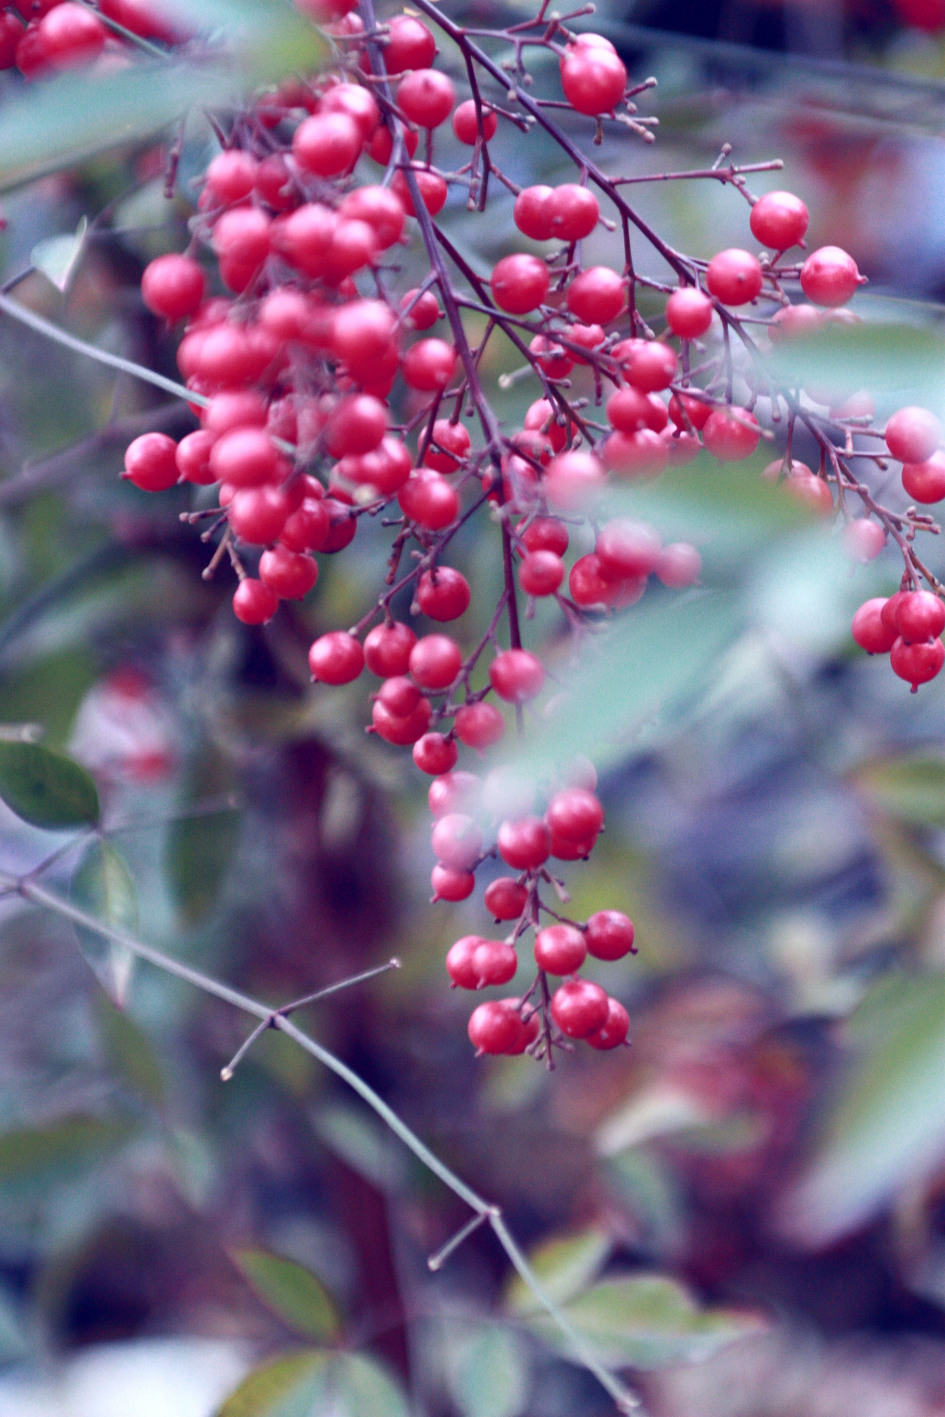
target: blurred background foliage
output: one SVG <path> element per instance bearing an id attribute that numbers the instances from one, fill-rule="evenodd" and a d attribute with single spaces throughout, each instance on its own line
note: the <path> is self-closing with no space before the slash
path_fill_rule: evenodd
<path id="1" fill-rule="evenodd" d="M 528 749 L 531 773 L 577 747 L 598 758 L 608 834 L 592 861 L 568 872 L 577 917 L 610 905 L 634 915 L 641 953 L 600 973 L 631 1011 L 633 1046 L 614 1055 L 566 1056 L 552 1075 L 522 1059 L 474 1061 L 464 1033 L 469 1002 L 446 989 L 444 949 L 460 934 L 489 928 L 477 905 L 428 907 L 429 844 L 423 785 L 398 752 L 365 736 L 363 691 L 312 689 L 304 662 L 312 635 L 358 617 L 378 583 L 379 529 L 324 569 L 316 594 L 256 632 L 234 621 L 226 581 L 202 583 L 203 547 L 179 519 L 187 493 L 148 498 L 118 479 L 124 443 L 147 427 L 183 434 L 190 417 L 174 400 L 0 318 L 0 723 L 38 725 L 45 745 L 85 765 L 97 785 L 102 831 L 60 831 L 41 810 L 0 813 L 0 870 L 18 875 L 63 848 L 45 879 L 81 904 L 257 997 L 278 1003 L 400 954 L 403 969 L 312 1009 L 303 1022 L 375 1087 L 438 1154 L 503 1210 L 554 1296 L 612 1364 L 633 1369 L 653 1417 L 931 1417 L 945 1405 L 945 716 L 939 685 L 916 694 L 850 645 L 851 610 L 899 582 L 894 553 L 851 570 L 834 529 L 812 524 L 743 466 L 732 473 L 699 463 L 619 501 L 704 551 L 706 594 L 649 596 L 575 665 L 539 615 L 570 697 Z M 0 1412 L 195 1417 L 336 1412 L 475 1417 L 598 1417 L 613 1406 L 587 1373 L 568 1363 L 487 1229 L 475 1235 L 433 1276 L 425 1262 L 469 1214 L 343 1088 L 283 1037 L 267 1034 L 225 1087 L 218 1075 L 249 1029 L 240 1015 L 9 895 L 0 916 Z M 835 352 L 826 377 L 876 393 L 881 415 L 920 395 L 941 413 L 943 39 L 879 0 L 612 4 L 595 20 L 660 87 L 640 103 L 661 120 L 656 145 L 607 137 L 601 164 L 634 174 L 710 166 L 726 141 L 740 162 L 785 158 L 753 188 L 790 187 L 811 205 L 813 244 L 841 243 L 869 275 L 860 348 Z M 235 37 L 219 63 L 26 87 L 7 74 L 0 97 L 3 280 L 21 275 L 14 298 L 85 340 L 174 376 L 173 348 L 137 293 L 143 263 L 183 244 L 195 186 L 216 141 L 197 108 L 187 117 L 173 198 L 165 199 L 166 125 L 187 101 L 219 104 L 315 55 L 290 6 L 218 3 L 212 17 Z M 700 256 L 748 242 L 747 207 L 731 188 L 694 182 L 639 186 L 639 208 L 674 246 Z M 476 222 L 456 198 L 443 216 L 452 239 L 483 270 L 515 240 L 508 202 Z M 517 181 L 566 180 L 556 154 L 536 136 L 501 153 Z M 479 604 L 499 585 L 493 546 L 473 529 L 459 543 Z M 533 396 L 514 381 L 497 402 L 510 424 Z M 506 11 L 483 2 L 450 10 L 492 24 Z M 0 787 L 9 802 L 13 769 L 0 753 Z"/>

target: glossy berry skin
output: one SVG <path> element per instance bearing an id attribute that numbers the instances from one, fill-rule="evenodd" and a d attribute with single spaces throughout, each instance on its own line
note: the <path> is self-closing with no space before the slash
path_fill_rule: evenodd
<path id="1" fill-rule="evenodd" d="M 496 656 L 489 668 L 490 683 L 499 697 L 508 702 L 519 705 L 535 697 L 543 687 L 545 674 L 541 659 L 524 649 L 509 649 Z"/>
<path id="2" fill-rule="evenodd" d="M 763 282 L 763 273 L 759 262 L 755 256 L 748 252 L 737 248 L 730 248 L 718 253 L 709 263 L 706 273 L 706 282 L 709 292 L 725 305 L 737 306 L 749 303 L 761 293 Z"/>
<path id="3" fill-rule="evenodd" d="M 479 986 L 479 975 L 473 964 L 474 951 L 485 941 L 483 937 L 476 935 L 466 935 L 455 941 L 448 951 L 446 957 L 446 969 L 451 981 L 451 986 L 473 990 Z"/>
<path id="4" fill-rule="evenodd" d="M 578 113 L 594 116 L 612 111 L 622 98 L 627 85 L 627 76 L 625 66 L 616 54 L 603 47 L 571 46 L 560 62 L 561 83 L 566 99 Z"/>
<path id="5" fill-rule="evenodd" d="M 502 985 L 511 981 L 517 970 L 518 958 L 514 947 L 502 941 L 492 940 L 483 940 L 473 951 L 472 966 L 478 975 L 478 987 Z"/>
<path id="6" fill-rule="evenodd" d="M 537 932 L 534 943 L 534 956 L 538 968 L 557 976 L 572 974 L 581 968 L 587 954 L 587 946 L 582 932 L 574 926 L 566 923 L 557 923 Z"/>
<path id="7" fill-rule="evenodd" d="M 945 455 L 936 452 L 924 461 L 905 463 L 902 468 L 902 485 L 908 496 L 915 502 L 923 504 L 937 503 L 945 497 Z"/>
<path id="8" fill-rule="evenodd" d="M 408 385 L 423 392 L 437 392 L 447 387 L 453 377 L 457 362 L 455 349 L 444 340 L 432 338 L 419 341 L 406 351 L 401 366 L 402 376 Z"/>
<path id="9" fill-rule="evenodd" d="M 398 107 L 409 121 L 425 128 L 436 128 L 448 118 L 455 105 L 455 88 L 449 77 L 441 71 L 428 68 L 414 70 L 399 82 L 396 93 Z"/>
<path id="10" fill-rule="evenodd" d="M 545 819 L 550 831 L 555 835 L 566 840 L 582 842 L 591 837 L 595 837 L 603 825 L 604 815 L 600 802 L 592 792 L 579 787 L 570 787 L 556 793 L 551 799 L 546 810 Z"/>
<path id="11" fill-rule="evenodd" d="M 418 18 L 400 13 L 389 20 L 387 41 L 383 49 L 386 71 L 393 76 L 409 69 L 426 69 L 431 65 L 436 55 L 436 43 L 433 33 Z"/>
<path id="12" fill-rule="evenodd" d="M 470 99 L 459 104 L 453 113 L 452 126 L 454 134 L 459 141 L 472 147 L 480 137 L 479 124 L 474 100 Z M 482 112 L 482 136 L 487 142 L 495 136 L 498 126 L 498 118 L 494 111 L 483 105 Z"/>
<path id="13" fill-rule="evenodd" d="M 460 869 L 469 870 L 478 862 L 482 848 L 482 833 L 474 819 L 469 814 L 450 812 L 437 819 L 432 832 L 432 845 L 437 858 L 445 864 Z"/>
<path id="14" fill-rule="evenodd" d="M 156 258 L 149 263 L 142 275 L 141 285 L 142 299 L 149 310 L 173 323 L 195 313 L 204 298 L 205 280 L 203 271 L 197 262 L 186 256 L 178 254 L 167 254 Z"/>
<path id="15" fill-rule="evenodd" d="M 545 262 L 534 256 L 518 253 L 501 258 L 493 268 L 490 279 L 490 287 L 497 305 L 510 313 L 522 315 L 538 308 L 544 300 L 550 286 L 550 275 Z"/>
<path id="16" fill-rule="evenodd" d="M 776 191 L 762 196 L 751 209 L 750 224 L 752 233 L 762 245 L 776 251 L 784 251 L 804 239 L 809 221 L 809 210 L 801 199 L 790 192 Z"/>
<path id="17" fill-rule="evenodd" d="M 451 637 L 441 634 L 430 634 L 417 640 L 410 652 L 408 664 L 410 674 L 423 688 L 434 691 L 446 689 L 456 680 L 462 666 L 462 653 L 458 644 Z"/>
<path id="18" fill-rule="evenodd" d="M 314 641 L 308 652 L 308 662 L 313 679 L 332 685 L 341 685 L 351 682 L 359 676 L 364 666 L 364 651 L 359 641 L 345 631 L 333 631 L 323 635 Z"/>
<path id="19" fill-rule="evenodd" d="M 503 876 L 497 878 L 486 887 L 484 894 L 484 903 L 487 910 L 498 920 L 515 920 L 520 917 L 527 903 L 528 897 L 528 890 L 511 877 Z"/>
<path id="20" fill-rule="evenodd" d="M 277 546 L 262 553 L 259 566 L 259 579 L 277 594 L 280 599 L 301 599 L 315 586 L 319 568 L 313 558 L 303 553 L 296 553 L 283 546 Z"/>
<path id="21" fill-rule="evenodd" d="M 419 610 L 430 618 L 444 622 L 459 618 L 469 606 L 471 593 L 468 583 L 462 573 L 450 567 L 440 566 L 434 571 L 425 571 L 419 579 L 417 586 L 416 599 Z"/>
<path id="22" fill-rule="evenodd" d="M 896 626 L 904 639 L 911 642 L 922 641 L 938 636 L 945 630 L 945 603 L 937 596 L 928 591 L 904 592 L 899 601 L 894 614 Z"/>
<path id="23" fill-rule="evenodd" d="M 385 678 L 408 673 L 410 654 L 417 641 L 416 633 L 406 624 L 397 621 L 376 626 L 365 637 L 363 648 L 365 664 L 370 673 Z"/>
<path id="24" fill-rule="evenodd" d="M 463 770 L 455 770 L 436 778 L 429 788 L 427 796 L 430 812 L 436 819 L 450 812 L 471 809 L 475 807 L 478 801 L 480 781 L 476 775 Z"/>
<path id="25" fill-rule="evenodd" d="M 565 567 L 561 557 L 551 550 L 539 550 L 530 553 L 524 558 L 518 569 L 518 579 L 521 589 L 528 595 L 539 597 L 550 595 L 558 591 L 563 579 Z"/>
<path id="26" fill-rule="evenodd" d="M 472 872 L 464 871 L 438 863 L 431 871 L 431 885 L 433 892 L 433 902 L 442 900 L 455 903 L 468 898 L 475 890 L 475 876 Z"/>
<path id="27" fill-rule="evenodd" d="M 568 288 L 566 300 L 568 308 L 578 319 L 586 323 L 606 324 L 618 317 L 626 306 L 627 291 L 626 282 L 621 275 L 607 267 L 597 266 L 585 270 L 575 277 Z"/>
<path id="28" fill-rule="evenodd" d="M 745 409 L 718 408 L 711 412 L 702 430 L 704 446 L 715 457 L 722 461 L 740 461 L 752 455 L 760 440 L 760 430 L 753 415 Z"/>
<path id="29" fill-rule="evenodd" d="M 901 637 L 896 639 L 890 652 L 890 664 L 894 673 L 911 685 L 912 692 L 916 692 L 918 684 L 926 682 L 937 676 L 945 662 L 945 645 L 938 639 L 915 643 L 911 643 Z"/>
<path id="30" fill-rule="evenodd" d="M 451 770 L 458 760 L 458 750 L 455 742 L 441 734 L 436 732 L 426 732 L 414 743 L 412 753 L 414 762 L 419 770 L 432 776 L 438 776 Z"/>
<path id="31" fill-rule="evenodd" d="M 846 304 L 855 292 L 861 280 L 855 261 L 848 253 L 837 247 L 829 246 L 817 249 L 805 260 L 800 273 L 801 287 L 808 300 L 819 306 L 836 307 Z"/>
<path id="32" fill-rule="evenodd" d="M 101 53 L 108 37 L 108 30 L 94 14 L 83 5 L 67 0 L 44 15 L 40 22 L 38 30 L 46 60 L 58 69 L 91 62 Z"/>
<path id="33" fill-rule="evenodd" d="M 478 1053 L 496 1055 L 522 1052 L 532 1038 L 538 1035 L 537 1020 L 531 1019 L 530 1026 L 522 1023 L 518 1010 L 518 1000 L 495 1000 L 481 1004 L 473 1011 L 468 1024 L 468 1035 Z"/>
<path id="34" fill-rule="evenodd" d="M 550 834 L 546 825 L 540 818 L 528 816 L 512 821 L 506 821 L 501 824 L 497 836 L 498 853 L 508 865 L 517 870 L 534 870 L 546 860 L 550 852 Z"/>
<path id="35" fill-rule="evenodd" d="M 246 544 L 263 547 L 273 542 L 282 534 L 288 514 L 289 499 L 281 489 L 269 485 L 260 487 L 251 487 L 235 490 L 227 507 L 227 516 L 231 532 Z"/>
<path id="36" fill-rule="evenodd" d="M 875 559 L 884 549 L 886 542 L 886 532 L 880 524 L 867 518 L 859 518 L 848 522 L 844 528 L 844 550 L 850 559 L 864 565 Z"/>
<path id="37" fill-rule="evenodd" d="M 607 1051 L 615 1048 L 626 1042 L 629 1032 L 630 1020 L 626 1009 L 615 999 L 608 997 L 608 1011 L 606 1020 L 600 1029 L 585 1036 L 584 1041 L 590 1046 L 600 1051 Z"/>
<path id="38" fill-rule="evenodd" d="M 481 751 L 495 744 L 503 737 L 505 730 L 505 721 L 501 713 L 494 705 L 482 702 L 460 706 L 454 717 L 454 727 L 456 735 L 465 746 Z"/>
<path id="39" fill-rule="evenodd" d="M 233 609 L 237 619 L 248 625 L 258 625 L 266 623 L 273 618 L 278 608 L 279 598 L 276 593 L 255 578 L 245 577 L 239 584 L 233 596 Z"/>
<path id="40" fill-rule="evenodd" d="M 126 448 L 124 477 L 141 490 L 152 492 L 167 490 L 178 482 L 180 476 L 176 459 L 177 445 L 173 439 L 161 433 L 151 432 L 137 438 Z"/>
<path id="41" fill-rule="evenodd" d="M 668 297 L 665 311 L 667 323 L 671 332 L 681 338 L 689 340 L 697 339 L 707 332 L 711 325 L 714 312 L 714 305 L 711 299 L 703 292 L 693 287 L 682 287 Z"/>
<path id="42" fill-rule="evenodd" d="M 907 406 L 900 409 L 888 419 L 885 431 L 885 441 L 890 453 L 901 462 L 912 464 L 921 463 L 932 457 L 942 443 L 943 433 L 941 422 L 928 410 L 919 406 Z"/>
<path id="43" fill-rule="evenodd" d="M 614 961 L 624 957 L 629 953 L 634 953 L 634 926 L 630 918 L 620 911 L 612 910 L 601 910 L 590 916 L 586 924 L 585 937 L 588 951 L 594 958 L 607 961 Z"/>
<path id="44" fill-rule="evenodd" d="M 600 213 L 598 200 L 589 189 L 573 183 L 564 183 L 553 189 L 548 203 L 550 234 L 553 238 L 568 242 L 580 240 L 590 235 L 597 225 Z"/>
<path id="45" fill-rule="evenodd" d="M 609 1011 L 608 996 L 600 986 L 586 979 L 567 980 L 553 994 L 550 1007 L 551 1017 L 562 1033 L 571 1038 L 580 1039 L 601 1029 L 607 1020 Z"/>

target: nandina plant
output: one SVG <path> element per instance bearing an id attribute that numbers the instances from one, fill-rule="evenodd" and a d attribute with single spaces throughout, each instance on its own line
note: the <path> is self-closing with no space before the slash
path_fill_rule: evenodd
<path id="1" fill-rule="evenodd" d="M 328 556 L 376 557 L 377 538 L 362 534 L 368 521 L 388 529 L 387 554 L 373 566 L 375 589 L 356 624 L 326 627 L 307 652 L 315 693 L 364 680 L 367 730 L 411 756 L 430 782 L 434 902 L 467 900 L 490 859 L 510 873 L 487 882 L 483 904 L 505 935 L 462 937 L 445 965 L 453 988 L 509 985 L 528 957 L 532 968 L 515 995 L 478 1005 L 469 1032 L 479 1053 L 530 1053 L 548 1062 L 577 1039 L 604 1050 L 627 1042 L 625 1010 L 579 973 L 586 958 L 616 959 L 636 949 L 630 917 L 608 901 L 591 920 L 569 918 L 563 868 L 590 856 L 605 822 L 593 764 L 583 755 L 528 784 L 474 773 L 479 754 L 536 731 L 555 700 L 551 675 L 561 656 L 535 607 L 553 605 L 568 637 L 603 631 L 647 595 L 698 591 L 703 566 L 697 545 L 667 541 L 658 525 L 607 511 L 607 495 L 700 460 L 745 463 L 765 440 L 778 448 L 762 474 L 820 517 L 842 520 L 850 557 L 868 562 L 892 542 L 902 557 L 901 591 L 863 604 L 852 637 L 915 688 L 942 670 L 942 587 L 916 550 L 916 535 L 938 529 L 917 507 L 945 496 L 941 424 L 928 408 L 900 407 L 878 428 L 870 398 L 840 399 L 799 374 L 807 350 L 860 320 L 850 302 L 865 279 L 844 249 L 808 244 L 808 207 L 794 191 L 750 192 L 750 175 L 778 168 L 775 161 L 656 175 L 659 180 L 721 182 L 744 208 L 746 245 L 699 258 L 675 250 L 633 205 L 634 145 L 653 141 L 652 123 L 635 105 L 653 82 L 634 83 L 610 40 L 585 28 L 586 13 L 536 15 L 496 29 L 467 28 L 429 0 L 407 13 L 377 13 L 371 0 L 297 0 L 325 44 L 325 62 L 215 118 L 219 149 L 201 176 L 187 250 L 162 253 L 143 270 L 141 300 L 177 341 L 177 367 L 197 426 L 180 439 L 145 431 L 126 447 L 124 477 L 147 494 L 190 483 L 199 506 L 189 516 L 211 549 L 205 576 L 234 573 L 233 614 L 247 626 L 267 626 L 287 603 L 313 595 Z M 188 38 L 145 6 L 57 4 L 30 20 L 7 57 L 28 76 L 96 61 L 137 41 L 170 50 Z M 439 216 L 447 202 L 466 204 L 471 237 L 492 212 L 511 213 L 518 240 L 487 269 L 460 251 Z M 522 188 L 505 172 L 506 156 L 538 133 L 557 147 L 571 180 Z M 496 345 L 512 351 L 518 366 L 501 379 L 528 380 L 534 395 L 518 427 L 502 421 L 489 374 Z M 482 603 L 456 560 L 472 535 L 502 571 L 498 600 Z M 906 510 L 877 501 L 870 471 L 901 463 Z M 623 166 L 614 173 L 593 156 L 608 129 L 625 134 Z M 663 275 L 642 274 L 641 247 L 661 258 Z"/>

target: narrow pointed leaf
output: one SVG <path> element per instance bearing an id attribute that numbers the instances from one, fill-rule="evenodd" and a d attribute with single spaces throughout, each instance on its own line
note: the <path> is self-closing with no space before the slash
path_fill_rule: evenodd
<path id="1" fill-rule="evenodd" d="M 71 892 L 73 901 L 89 914 L 110 926 L 132 933 L 136 930 L 138 922 L 137 896 L 133 880 L 121 856 L 108 842 L 96 840 L 89 843 L 72 877 Z M 86 927 L 76 925 L 75 930 L 82 953 L 116 1007 L 124 1008 L 134 967 L 134 955 L 122 945 Z"/>
<path id="2" fill-rule="evenodd" d="M 317 1276 L 299 1264 L 267 1251 L 256 1249 L 240 1249 L 231 1252 L 231 1257 L 258 1297 L 287 1325 L 306 1337 L 313 1339 L 327 1339 L 337 1334 L 339 1323 L 337 1311 L 329 1293 Z"/>
<path id="3" fill-rule="evenodd" d="M 69 287 L 85 248 L 85 239 L 88 219 L 83 216 L 75 233 L 46 238 L 35 245 L 30 255 L 30 264 L 44 275 L 56 288 L 65 293 Z"/>
<path id="4" fill-rule="evenodd" d="M 901 1189 L 916 1183 L 940 1165 L 945 1153 L 945 973 L 910 979 L 885 980 L 875 987 L 849 1022 L 853 1057 L 825 1119 L 819 1142 L 804 1174 L 783 1205 L 782 1225 L 792 1236 L 811 1246 L 828 1243 L 868 1220 Z"/>
<path id="5" fill-rule="evenodd" d="M 87 770 L 71 759 L 38 743 L 0 741 L 0 796 L 7 806 L 25 821 L 42 828 L 57 829 L 79 827 L 96 823 L 100 813 L 98 793 L 93 779 Z"/>

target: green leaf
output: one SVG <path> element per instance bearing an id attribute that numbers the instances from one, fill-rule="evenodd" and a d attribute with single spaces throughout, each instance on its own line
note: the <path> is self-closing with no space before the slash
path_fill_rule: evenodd
<path id="1" fill-rule="evenodd" d="M 214 1417 L 408 1417 L 408 1407 L 401 1389 L 376 1361 L 360 1355 L 305 1351 L 275 1360 L 251 1372 L 218 1410 Z"/>
<path id="2" fill-rule="evenodd" d="M 172 824 L 166 841 L 166 862 L 170 886 L 184 920 L 191 925 L 201 923 L 214 907 L 238 845 L 240 830 L 240 817 L 235 808 L 228 807 L 208 814 L 183 815 Z M 205 743 L 201 745 L 197 768 L 184 792 L 184 809 L 228 792 L 234 783 L 227 760 L 209 744 Z"/>
<path id="3" fill-rule="evenodd" d="M 550 1239 L 529 1252 L 528 1261 L 552 1301 L 562 1304 L 573 1298 L 586 1287 L 602 1268 L 610 1252 L 611 1242 L 608 1234 L 593 1227 L 579 1233 Z M 542 1307 L 522 1278 L 515 1274 L 509 1282 L 505 1297 L 506 1311 L 518 1317 L 539 1311 Z"/>
<path id="4" fill-rule="evenodd" d="M 83 215 L 74 234 L 48 238 L 36 244 L 30 254 L 30 264 L 44 275 L 56 288 L 65 293 L 69 287 L 85 248 L 85 240 L 88 223 Z"/>
<path id="5" fill-rule="evenodd" d="M 884 811 L 906 822 L 923 826 L 945 826 L 945 759 L 922 756 L 882 758 L 862 767 L 852 775 L 852 781 L 870 801 Z"/>
<path id="6" fill-rule="evenodd" d="M 131 1130 L 126 1124 L 85 1116 L 77 1116 L 63 1119 L 44 1128 L 19 1128 L 0 1133 L 0 1183 L 26 1183 L 32 1187 L 59 1174 L 70 1174 L 89 1166 L 98 1166 L 131 1135 Z"/>
<path id="7" fill-rule="evenodd" d="M 287 1325 L 306 1337 L 314 1339 L 327 1339 L 337 1334 L 339 1327 L 338 1315 L 331 1297 L 319 1279 L 303 1266 L 272 1253 L 258 1249 L 239 1249 L 230 1252 L 231 1258 L 259 1298 Z"/>
<path id="8" fill-rule="evenodd" d="M 555 705 L 553 715 L 516 750 L 515 760 L 507 765 L 511 776 L 528 784 L 556 776 L 562 763 L 587 754 L 601 771 L 638 748 L 643 731 L 654 717 L 670 718 L 685 701 L 694 702 L 709 675 L 736 634 L 744 611 L 735 596 L 725 593 L 694 593 L 645 603 L 599 636 L 589 636 L 575 662 L 554 667 L 556 676 L 564 683 L 564 693 Z"/>
<path id="9" fill-rule="evenodd" d="M 133 934 L 138 924 L 137 896 L 133 880 L 122 858 L 114 847 L 105 841 L 93 840 L 86 848 L 72 876 L 71 895 L 74 903 L 105 924 Z M 124 1008 L 135 962 L 134 955 L 124 946 L 89 928 L 76 924 L 75 929 L 82 954 L 116 1007 Z"/>
<path id="10" fill-rule="evenodd" d="M 647 1370 L 681 1362 L 704 1361 L 722 1346 L 765 1327 L 757 1315 L 723 1310 L 699 1309 L 683 1286 L 662 1275 L 616 1277 L 605 1280 L 564 1307 L 564 1313 L 582 1336 L 597 1350 L 603 1361 L 615 1366 L 630 1366 Z M 559 1346 L 567 1345 L 560 1332 L 547 1315 L 536 1315 L 528 1320 L 528 1327 Z"/>
<path id="11" fill-rule="evenodd" d="M 0 796 L 7 806 L 25 821 L 42 828 L 59 829 L 95 824 L 99 819 L 100 809 L 96 785 L 87 770 L 66 756 L 36 743 L 0 741 Z"/>
<path id="12" fill-rule="evenodd" d="M 461 1327 L 448 1325 L 449 1357 L 447 1372 L 452 1400 L 464 1417 L 515 1417 L 524 1408 L 529 1386 L 528 1360 L 520 1337 L 501 1324 L 465 1324 Z"/>
<path id="13" fill-rule="evenodd" d="M 100 1003 L 98 1018 L 100 1034 L 109 1062 L 122 1080 L 136 1093 L 157 1107 L 161 1107 L 165 1100 L 164 1080 L 158 1060 L 145 1033 L 127 1012 L 111 1007 L 103 997 L 99 995 Z"/>
<path id="14" fill-rule="evenodd" d="M 901 323 L 872 321 L 860 327 L 829 325 L 805 338 L 785 341 L 774 349 L 768 359 L 774 377 L 778 382 L 833 390 L 841 396 L 864 389 L 880 395 L 887 400 L 901 390 L 911 400 L 942 408 L 941 371 L 945 357 L 945 345 L 939 332 Z"/>
<path id="15" fill-rule="evenodd" d="M 888 1202 L 897 1191 L 927 1177 L 942 1161 L 945 1145 L 945 973 L 906 979 L 883 980 L 865 999 L 850 1021 L 852 1051 L 849 1066 L 827 1111 L 814 1152 L 803 1175 L 786 1200 L 780 1217 L 784 1230 L 808 1245 L 823 1245 L 865 1222 Z"/>

